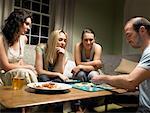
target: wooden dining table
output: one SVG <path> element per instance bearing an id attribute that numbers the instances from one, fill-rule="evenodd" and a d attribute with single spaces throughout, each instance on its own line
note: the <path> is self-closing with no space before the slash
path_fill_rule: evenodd
<path id="1" fill-rule="evenodd" d="M 66 90 L 62 92 L 50 93 L 44 93 L 35 91 L 35 89 L 30 88 L 26 86 L 25 86 L 20 90 L 14 90 L 10 87 L 12 86 L 0 86 L 0 104 L 4 106 L 6 108 L 22 108 L 39 105 L 46 104 L 56 103 L 63 102 L 71 101 L 75 100 L 86 99 L 95 97 L 99 97 L 111 95 L 115 93 L 123 93 L 127 91 L 123 89 L 114 89 L 111 91 L 104 90 L 95 92 L 90 92 L 84 91 L 77 89 L 73 88 Z"/>

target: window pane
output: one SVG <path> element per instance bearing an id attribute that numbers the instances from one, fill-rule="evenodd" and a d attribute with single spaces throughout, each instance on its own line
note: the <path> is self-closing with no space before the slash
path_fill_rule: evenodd
<path id="1" fill-rule="evenodd" d="M 49 6 L 43 5 L 42 4 L 42 8 L 41 12 L 47 14 L 49 14 Z"/>
<path id="2" fill-rule="evenodd" d="M 49 37 L 48 36 L 48 29 L 49 28 L 43 27 L 41 29 L 41 36 Z"/>
<path id="3" fill-rule="evenodd" d="M 35 1 L 40 2 L 40 0 L 32 0 Z"/>
<path id="4" fill-rule="evenodd" d="M 27 44 L 29 44 L 29 37 L 30 36 L 26 35 L 28 40 L 27 39 Z"/>
<path id="5" fill-rule="evenodd" d="M 50 26 L 49 25 L 49 17 L 47 16 L 42 16 L 42 25 Z"/>
<path id="6" fill-rule="evenodd" d="M 32 25 L 32 27 L 31 31 L 32 35 L 39 35 L 39 27 L 40 26 Z"/>
<path id="7" fill-rule="evenodd" d="M 40 24 L 40 15 L 35 13 L 32 14 L 33 19 L 33 23 Z"/>
<path id="8" fill-rule="evenodd" d="M 26 9 L 32 9 L 30 8 L 31 2 L 27 0 L 23 0 L 22 3 L 22 7 Z"/>
<path id="9" fill-rule="evenodd" d="M 42 3 L 44 3 L 48 5 L 49 5 L 49 0 L 42 0 Z"/>
<path id="10" fill-rule="evenodd" d="M 39 41 L 39 37 L 37 37 L 31 36 L 31 45 L 37 45 Z"/>
<path id="11" fill-rule="evenodd" d="M 21 7 L 20 6 L 20 0 L 15 0 L 15 6 Z"/>
<path id="12" fill-rule="evenodd" d="M 28 36 L 30 31 L 30 30 L 29 29 L 26 33 Z"/>
<path id="13" fill-rule="evenodd" d="M 40 43 L 47 43 L 47 40 L 49 39 L 45 38 L 41 38 Z"/>
<path id="14" fill-rule="evenodd" d="M 40 12 L 40 4 L 38 3 L 34 3 L 33 1 L 32 6 L 32 10 L 35 11 Z"/>
<path id="15" fill-rule="evenodd" d="M 52 3 L 51 0 L 13 0 L 14 2 L 14 8 L 13 6 L 14 10 L 17 9 L 25 8 L 23 9 L 30 11 L 32 13 L 32 17 L 33 17 L 31 30 L 28 32 L 26 34 L 28 38 L 28 42 L 26 43 L 31 44 L 35 44 L 33 45 L 40 43 L 46 43 L 48 39 L 47 40 L 48 36 L 49 29 L 50 17 L 50 6 L 52 5 L 48 5 Z"/>

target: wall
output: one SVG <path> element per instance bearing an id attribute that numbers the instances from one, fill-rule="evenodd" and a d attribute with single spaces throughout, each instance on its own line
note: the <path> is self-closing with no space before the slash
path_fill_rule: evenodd
<path id="1" fill-rule="evenodd" d="M 124 22 L 126 22 L 129 18 L 137 16 L 143 16 L 149 19 L 150 15 L 149 10 L 150 12 L 150 0 L 126 0 L 124 10 Z M 127 44 L 125 38 L 123 38 L 123 48 L 122 53 L 125 54 L 135 54 L 140 52 L 141 51 L 131 48 L 129 44 Z"/>
<path id="2" fill-rule="evenodd" d="M 122 50 L 122 33 L 123 15 L 123 10 L 124 0 L 82 0 L 76 0 L 75 9 L 74 23 L 73 30 L 73 48 L 75 44 L 76 43 L 80 41 L 80 39 L 82 31 L 85 27 L 89 27 L 93 29 L 95 31 L 96 37 L 97 42 L 101 44 L 103 48 L 103 53 L 106 54 L 111 54 L 109 53 L 116 54 L 121 54 Z"/>

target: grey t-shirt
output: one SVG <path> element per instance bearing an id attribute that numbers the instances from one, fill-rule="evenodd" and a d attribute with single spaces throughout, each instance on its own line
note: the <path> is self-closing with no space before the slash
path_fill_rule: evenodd
<path id="1" fill-rule="evenodd" d="M 144 106 L 150 109 L 150 79 L 146 79 L 148 80 L 144 80 L 139 86 L 139 92 L 140 90 L 139 98 L 139 102 L 140 106 Z M 150 45 L 146 48 L 145 49 L 139 62 L 138 67 L 140 67 L 150 71 Z"/>

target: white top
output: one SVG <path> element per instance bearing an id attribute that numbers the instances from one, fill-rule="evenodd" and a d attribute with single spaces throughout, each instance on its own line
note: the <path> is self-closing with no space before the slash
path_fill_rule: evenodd
<path id="1" fill-rule="evenodd" d="M 17 50 L 15 50 L 11 47 L 9 47 L 7 53 L 9 62 L 12 63 L 18 62 L 19 60 L 23 58 L 24 54 L 24 50 L 25 42 L 23 38 L 25 37 L 20 37 L 19 40 L 19 49 Z"/>

